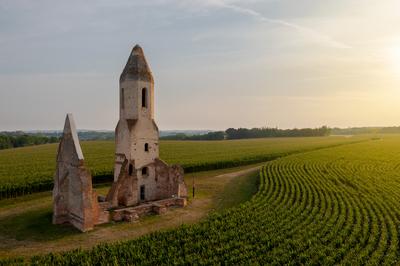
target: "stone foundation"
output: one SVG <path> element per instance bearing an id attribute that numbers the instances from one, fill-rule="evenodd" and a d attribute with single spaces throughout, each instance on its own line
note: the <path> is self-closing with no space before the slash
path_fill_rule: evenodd
<path id="1" fill-rule="evenodd" d="M 178 207 L 182 207 L 186 206 L 187 202 L 186 198 L 168 198 L 170 199 L 165 199 L 157 201 L 141 204 L 137 206 L 131 207 L 122 208 L 110 210 L 109 222 L 111 221 L 118 222 L 122 221 L 131 222 L 135 222 L 140 218 L 148 215 L 155 214 L 160 215 L 166 213 L 169 208 L 174 206 Z"/>

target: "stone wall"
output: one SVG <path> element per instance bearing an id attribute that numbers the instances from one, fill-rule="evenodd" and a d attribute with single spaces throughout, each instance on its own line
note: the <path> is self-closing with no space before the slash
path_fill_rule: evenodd
<path id="1" fill-rule="evenodd" d="M 183 168 L 177 165 L 170 166 L 161 160 L 156 158 L 154 162 L 144 166 L 147 167 L 149 172 L 147 176 L 143 176 L 137 177 L 138 173 L 134 171 L 130 176 L 128 168 L 130 163 L 134 165 L 132 161 L 129 163 L 127 159 L 124 159 L 121 168 L 120 175 L 116 181 L 114 181 L 106 199 L 114 209 L 119 206 L 132 206 L 141 202 L 145 202 L 176 197 L 187 197 L 186 185 L 185 185 L 183 176 L 184 173 Z M 145 200 L 140 200 L 140 186 L 145 185 Z"/>
<path id="2" fill-rule="evenodd" d="M 106 198 L 106 201 L 109 202 L 111 207 L 115 208 L 119 206 L 130 206 L 138 204 L 138 191 L 137 186 L 138 186 L 136 173 L 134 170 L 130 176 L 129 174 L 129 164 L 134 165 L 133 161 L 130 162 L 125 158 L 121 166 L 121 170 L 117 181 L 114 181 L 110 190 Z"/>
<path id="3" fill-rule="evenodd" d="M 156 174 L 156 190 L 157 198 L 160 199 L 174 197 L 187 197 L 186 186 L 184 182 L 184 171 L 182 167 L 178 165 L 174 165 L 170 166 L 160 159 L 156 159 L 154 163 Z"/>
<path id="4" fill-rule="evenodd" d="M 64 129 L 63 136 L 59 145 L 57 157 L 57 165 L 54 179 L 53 200 L 53 223 L 57 224 L 70 223 L 80 230 L 85 231 L 92 229 L 98 218 L 98 205 L 96 195 L 92 189 L 92 177 L 90 173 L 86 168 L 84 164 L 84 158 L 81 149 L 72 115 L 68 114 L 66 118 Z"/>

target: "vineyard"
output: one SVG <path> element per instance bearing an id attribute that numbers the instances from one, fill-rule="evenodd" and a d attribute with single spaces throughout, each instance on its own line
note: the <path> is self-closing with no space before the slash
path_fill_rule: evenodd
<path id="1" fill-rule="evenodd" d="M 213 214 L 199 224 L 190 226 L 183 226 L 175 230 L 154 233 L 138 239 L 114 244 L 102 244 L 90 250 L 77 250 L 64 253 L 55 253 L 31 258 L 31 262 L 36 265 L 55 264 L 116 265 L 138 264 L 143 265 L 178 264 L 258 264 L 291 265 L 308 264 L 331 265 L 341 264 L 352 265 L 368 264 L 373 265 L 390 265 L 399 263 L 400 253 L 399 237 L 400 211 L 400 137 L 386 137 L 382 139 L 292 155 L 266 163 L 260 173 L 259 191 L 252 199 L 237 207 Z"/>
<path id="2" fill-rule="evenodd" d="M 311 138 L 285 138 L 246 140 L 222 141 L 160 141 L 160 157 L 168 163 L 179 163 L 185 168 L 185 173 L 232 167 L 267 161 L 292 153 L 365 140 L 366 137 L 345 138 L 341 137 L 315 137 Z M 53 176 L 55 169 L 55 160 L 57 148 L 57 143 L 44 145 L 5 150 L 0 150 L 0 199 L 14 197 L 41 191 L 51 190 L 53 185 Z M 108 141 L 89 141 L 81 143 L 87 164 L 94 177 L 94 182 L 111 181 L 114 154 L 114 142 Z"/>

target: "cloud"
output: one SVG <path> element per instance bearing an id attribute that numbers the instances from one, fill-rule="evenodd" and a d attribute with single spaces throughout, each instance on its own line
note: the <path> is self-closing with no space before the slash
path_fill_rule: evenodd
<path id="1" fill-rule="evenodd" d="M 320 43 L 329 47 L 343 49 L 348 49 L 352 47 L 342 42 L 338 41 L 334 39 L 330 36 L 319 32 L 311 28 L 303 26 L 283 20 L 269 18 L 256 11 L 252 9 L 243 7 L 233 3 L 235 2 L 223 0 L 206 0 L 204 1 L 195 1 L 195 3 L 203 5 L 210 7 L 214 7 L 228 9 L 233 11 L 239 13 L 250 16 L 262 22 L 274 24 L 288 28 L 292 29 Z"/>

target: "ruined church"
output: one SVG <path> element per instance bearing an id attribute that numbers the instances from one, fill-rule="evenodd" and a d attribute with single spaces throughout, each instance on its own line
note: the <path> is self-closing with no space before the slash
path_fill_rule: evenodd
<path id="1" fill-rule="evenodd" d="M 84 157 L 80 146 L 75 124 L 72 115 L 68 114 L 66 118 L 63 135 L 58 149 L 56 174 L 54 178 L 53 201 L 53 224 L 69 223 L 82 231 L 92 230 L 95 225 L 115 221 L 135 221 L 141 216 L 151 213 L 162 214 L 171 206 L 186 206 L 187 189 L 183 177 L 183 168 L 178 165 L 170 166 L 159 158 L 159 132 L 154 117 L 154 79 L 141 47 L 137 45 L 133 48 L 119 81 L 119 120 L 115 130 L 115 142 L 116 146 L 113 183 L 106 197 L 98 196 L 92 187 L 92 177 L 84 162 Z"/>

